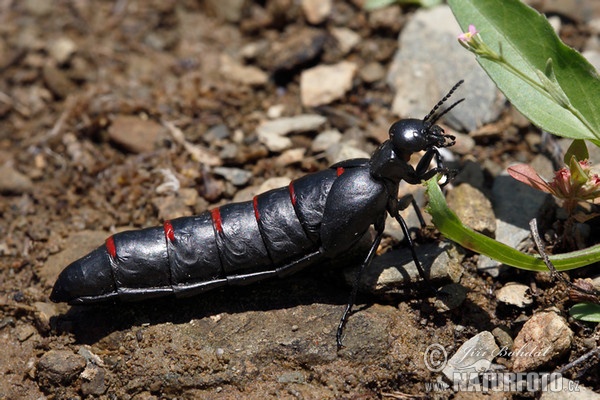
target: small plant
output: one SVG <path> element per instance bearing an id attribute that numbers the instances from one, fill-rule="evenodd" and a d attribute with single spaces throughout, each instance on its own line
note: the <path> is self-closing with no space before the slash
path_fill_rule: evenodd
<path id="1" fill-rule="evenodd" d="M 568 215 L 565 225 L 590 218 L 596 215 L 579 213 L 577 207 L 580 202 L 595 202 L 600 196 L 600 178 L 591 172 L 586 142 L 600 146 L 600 80 L 597 72 L 581 54 L 562 43 L 544 16 L 517 0 L 447 0 L 464 32 L 458 36 L 459 44 L 476 55 L 477 61 L 513 105 L 536 126 L 555 135 L 575 139 L 565 158 L 565 167 L 556 172 L 553 180 L 547 183 L 529 165 L 512 166 L 508 171 L 514 178 L 537 189 L 552 194 L 561 200 Z M 467 248 L 495 259 L 507 265 L 529 270 L 543 271 L 548 269 L 540 257 L 527 255 L 465 227 L 448 207 L 436 181 L 431 179 L 427 184 L 430 203 L 428 209 L 436 226 L 445 236 Z M 589 248 L 568 253 L 550 256 L 549 259 L 559 272 L 589 265 L 600 260 L 600 244 Z M 579 319 L 600 320 L 600 305 L 586 303 L 572 307 L 571 313 Z"/>

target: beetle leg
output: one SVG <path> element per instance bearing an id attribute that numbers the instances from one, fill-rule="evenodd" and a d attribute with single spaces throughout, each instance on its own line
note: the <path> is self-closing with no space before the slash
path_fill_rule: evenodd
<path id="1" fill-rule="evenodd" d="M 377 232 L 376 236 L 365 259 L 361 265 L 355 277 L 351 293 L 347 305 L 341 318 L 337 329 L 336 338 L 338 349 L 344 348 L 342 341 L 343 331 L 353 307 L 357 294 L 362 273 L 365 268 L 370 265 L 382 238 L 385 225 L 385 213 L 380 223 L 376 223 L 375 227 Z"/>

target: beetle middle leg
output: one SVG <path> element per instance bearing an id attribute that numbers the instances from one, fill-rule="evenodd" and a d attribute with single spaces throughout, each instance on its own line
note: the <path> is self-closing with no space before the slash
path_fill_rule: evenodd
<path id="1" fill-rule="evenodd" d="M 377 233 L 373 242 L 365 259 L 358 270 L 353 283 L 351 293 L 347 304 L 338 326 L 336 336 L 338 350 L 343 347 L 342 339 L 343 331 L 356 299 L 363 270 L 370 265 L 382 239 L 384 228 L 385 230 L 385 221 L 386 215 L 384 214 L 380 221 L 379 220 L 375 227 Z"/>

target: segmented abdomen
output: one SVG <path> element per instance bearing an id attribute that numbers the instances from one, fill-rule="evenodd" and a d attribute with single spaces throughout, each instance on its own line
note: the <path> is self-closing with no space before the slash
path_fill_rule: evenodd
<path id="1" fill-rule="evenodd" d="M 320 244 L 319 231 L 326 199 L 332 184 L 343 169 L 323 171 L 292 181 L 288 187 L 280 188 L 258 195 L 251 201 L 228 204 L 192 217 L 184 217 L 164 222 L 163 226 L 119 233 L 109 237 L 104 245 L 68 266 L 59 276 L 51 296 L 52 301 L 75 303 L 90 303 L 117 297 L 123 300 L 137 300 L 169 294 L 191 295 L 229 284 L 238 276 L 271 270 L 317 250 Z"/>

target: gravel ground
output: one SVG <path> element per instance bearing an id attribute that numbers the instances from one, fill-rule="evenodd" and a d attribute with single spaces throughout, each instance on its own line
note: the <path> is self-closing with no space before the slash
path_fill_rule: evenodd
<path id="1" fill-rule="evenodd" d="M 597 346 L 598 327 L 569 318 L 567 288 L 547 275 L 504 268 L 440 239 L 431 229 L 418 235 L 418 253 L 435 274 L 434 284 L 448 290 L 456 304 L 444 304 L 429 295 L 416 280 L 399 227 L 391 222 L 346 329 L 344 349 L 336 349 L 335 331 L 349 294 L 353 274 L 366 249 L 361 244 L 354 253 L 284 279 L 211 292 L 188 299 L 166 299 L 85 307 L 51 303 L 49 296 L 55 280 L 65 266 L 103 243 L 113 233 L 159 225 L 166 219 L 194 215 L 226 203 L 251 199 L 254 195 L 344 159 L 369 156 L 387 137 L 388 126 L 400 117 L 422 117 L 459 78 L 467 79 L 457 95 L 468 100 L 445 118 L 444 127 L 458 138 L 447 162 L 462 170 L 447 194 L 452 208 L 478 229 L 507 242 L 524 234 L 505 225 L 537 214 L 550 227 L 556 206 L 552 200 L 527 191 L 502 174 L 511 162 L 532 162 L 549 177 L 553 167 L 541 145 L 540 132 L 509 106 L 456 41 L 459 31 L 445 5 L 431 10 L 394 6 L 371 12 L 362 11 L 362 1 L 227 0 L 183 1 L 0 1 L 0 347 L 0 399 L 79 398 L 144 399 L 167 398 L 372 398 L 471 397 L 451 388 L 428 394 L 426 385 L 442 381 L 443 373 L 428 368 L 424 359 L 430 345 L 439 344 L 452 356 L 467 342 L 486 352 L 531 343 L 549 350 L 542 356 L 518 358 L 504 352 L 485 362 L 513 371 L 555 371 Z M 593 59 L 600 59 L 600 6 L 594 1 L 547 1 L 528 2 L 551 17 L 563 40 Z M 599 398 L 600 374 L 596 355 L 563 374 L 589 389 L 589 398 Z M 400 188 L 424 202 L 422 187 L 407 185 Z M 593 222 L 584 246 L 600 241 Z M 523 393 L 490 393 L 491 398 L 518 398 Z M 591 268 L 577 270 L 571 277 L 594 276 Z M 419 226 L 412 210 L 405 210 L 409 226 Z"/>

